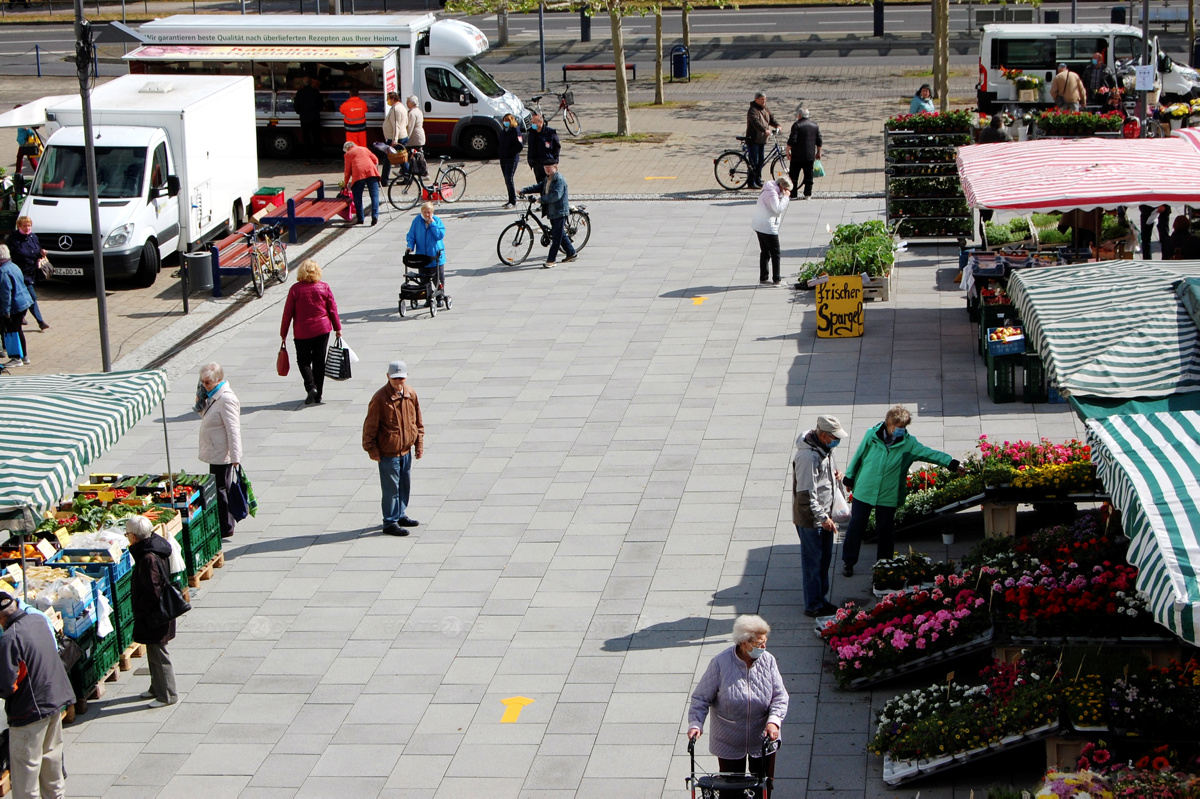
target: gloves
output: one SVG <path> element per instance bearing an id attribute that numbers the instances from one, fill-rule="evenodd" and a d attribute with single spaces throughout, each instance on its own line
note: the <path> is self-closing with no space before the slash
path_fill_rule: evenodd
<path id="1" fill-rule="evenodd" d="M 852 490 L 854 485 L 854 479 L 848 476 L 844 476 L 842 480 L 843 486 L 848 490 Z"/>

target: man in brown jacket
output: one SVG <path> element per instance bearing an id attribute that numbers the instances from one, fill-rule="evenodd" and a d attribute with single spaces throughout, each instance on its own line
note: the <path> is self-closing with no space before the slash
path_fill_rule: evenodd
<path id="1" fill-rule="evenodd" d="M 1071 71 L 1064 62 L 1057 65 L 1057 72 L 1049 87 L 1050 95 L 1058 108 L 1067 110 L 1076 111 L 1080 110 L 1086 99 L 1084 86 L 1079 75 Z"/>
<path id="2" fill-rule="evenodd" d="M 780 129 L 778 123 L 766 106 L 766 97 L 764 93 L 757 92 L 753 101 L 750 105 L 747 114 L 746 142 L 750 162 L 748 166 L 750 171 L 748 188 L 763 189 L 761 173 L 765 156 L 765 147 L 770 129 L 776 132 Z"/>
<path id="3" fill-rule="evenodd" d="M 406 515 L 410 492 L 410 478 L 413 456 L 419 459 L 423 456 L 424 428 L 417 395 L 407 384 L 407 367 L 403 361 L 392 361 L 388 368 L 388 384 L 377 391 L 370 400 L 363 428 L 363 448 L 378 465 L 382 492 L 383 533 L 391 535 L 406 536 L 408 527 L 416 527 L 420 523 Z"/>

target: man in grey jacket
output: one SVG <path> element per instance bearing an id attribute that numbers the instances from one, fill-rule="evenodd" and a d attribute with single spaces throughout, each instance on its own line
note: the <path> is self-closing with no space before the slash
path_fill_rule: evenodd
<path id="1" fill-rule="evenodd" d="M 796 526 L 801 545 L 802 575 L 806 617 L 831 616 L 838 609 L 828 601 L 834 534 L 837 527 L 830 517 L 836 488 L 835 483 L 842 477 L 835 467 L 831 451 L 848 435 L 836 417 L 824 415 L 818 417 L 815 428 L 798 437 L 796 443 L 797 449 L 793 461 L 793 521 Z"/>

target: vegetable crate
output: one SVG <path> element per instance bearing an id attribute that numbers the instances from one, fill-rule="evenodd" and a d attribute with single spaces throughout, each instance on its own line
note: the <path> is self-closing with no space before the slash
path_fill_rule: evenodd
<path id="1" fill-rule="evenodd" d="M 215 505 L 205 511 L 192 521 L 184 523 L 183 530 L 176 540 L 180 541 L 189 577 L 202 570 L 205 564 L 220 551 L 220 541 L 219 524 L 217 520 L 217 510 Z"/>
<path id="2" fill-rule="evenodd" d="M 114 611 L 114 626 L 120 639 L 118 646 L 122 653 L 132 642 L 132 636 L 134 620 L 132 610 L 132 573 L 128 573 L 115 584 L 113 605 Z"/>
<path id="3" fill-rule="evenodd" d="M 127 549 L 121 551 L 121 557 L 111 562 L 94 562 L 86 563 L 72 562 L 79 557 L 112 557 L 112 552 L 104 549 L 72 549 L 68 548 L 60 551 L 47 561 L 47 565 L 64 567 L 75 572 L 86 574 L 94 579 L 112 604 L 116 598 L 113 588 L 119 580 L 129 574 L 133 567 L 132 557 Z M 72 560 L 63 561 L 64 557 Z"/>
<path id="4" fill-rule="evenodd" d="M 988 340 L 987 344 L 989 356 L 995 357 L 998 356 L 1023 354 L 1026 350 L 1026 338 L 1023 336 L 1010 338 L 1006 341 L 997 341 L 990 338 L 991 333 L 996 329 L 991 327 L 988 331 Z"/>
<path id="5" fill-rule="evenodd" d="M 91 593 L 87 600 L 57 608 L 63 617 L 63 633 L 69 637 L 77 639 L 81 637 L 96 625 L 98 608 L 99 585 L 93 580 Z"/>
<path id="6" fill-rule="evenodd" d="M 889 300 L 895 268 L 886 275 L 878 277 L 872 277 L 868 278 L 863 281 L 863 299 L 868 300 L 885 302 Z"/>
<path id="7" fill-rule="evenodd" d="M 82 657 L 71 670 L 69 675 L 77 697 L 85 698 L 93 688 L 118 661 L 120 654 L 118 633 L 114 632 L 101 639 L 92 631 L 88 637 L 77 641 L 84 653 Z"/>
<path id="8" fill-rule="evenodd" d="M 1018 326 L 1016 307 L 1007 303 L 997 305 L 980 305 L 979 321 L 980 325 L 978 347 L 978 353 L 982 356 L 988 353 L 988 334 L 989 330 L 1012 323 L 1012 326 Z"/>

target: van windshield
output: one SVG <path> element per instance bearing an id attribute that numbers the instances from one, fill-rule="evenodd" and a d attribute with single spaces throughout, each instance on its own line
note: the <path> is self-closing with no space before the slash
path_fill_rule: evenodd
<path id="1" fill-rule="evenodd" d="M 468 58 L 457 63 L 456 68 L 467 80 L 487 96 L 493 98 L 502 97 L 505 93 L 503 88 L 486 72 L 472 60 Z"/>
<path id="2" fill-rule="evenodd" d="M 53 145 L 47 148 L 33 181 L 32 192 L 35 196 L 56 197 L 87 197 L 88 191 L 84 146 Z M 145 171 L 146 151 L 143 147 L 114 147 L 95 147 L 99 198 L 128 198 L 140 196 Z"/>

